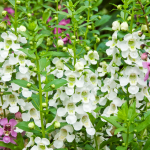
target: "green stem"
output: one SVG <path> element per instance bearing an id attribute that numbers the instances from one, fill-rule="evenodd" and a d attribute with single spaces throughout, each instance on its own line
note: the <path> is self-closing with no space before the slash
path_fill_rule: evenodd
<path id="1" fill-rule="evenodd" d="M 90 8 L 88 8 L 88 13 L 87 20 L 87 24 L 89 22 L 90 10 Z M 87 25 L 85 35 L 85 41 L 87 39 L 88 27 Z M 90 0 L 89 1 L 89 7 L 90 5 Z"/>
<path id="2" fill-rule="evenodd" d="M 150 31 L 148 23 L 147 16 L 144 14 L 146 14 L 144 8 L 144 7 L 140 1 L 138 0 L 138 1 L 140 5 L 142 10 L 145 17 L 146 24 L 149 34 L 150 32 Z"/>
<path id="3" fill-rule="evenodd" d="M 96 150 L 100 150 L 98 148 L 97 138 L 95 133 L 94 138 L 96 146 Z"/>
<path id="4" fill-rule="evenodd" d="M 76 40 L 74 40 L 74 67 L 76 63 Z M 74 35 L 76 38 L 75 25 L 75 21 L 74 24 Z"/>
<path id="5" fill-rule="evenodd" d="M 133 5 L 132 12 L 131 19 L 130 32 L 132 35 L 132 30 L 134 18 L 134 3 L 133 1 Z"/>
<path id="6" fill-rule="evenodd" d="M 128 144 L 129 134 L 129 127 L 127 122 L 127 131 L 126 144 L 127 149 L 128 148 Z"/>
<path id="7" fill-rule="evenodd" d="M 74 138 L 74 150 L 77 150 L 76 142 Z"/>
<path id="8" fill-rule="evenodd" d="M 58 42 L 58 27 L 56 27 L 56 32 L 57 40 Z M 57 0 L 56 7 L 57 12 L 58 10 L 58 0 Z M 58 24 L 58 12 L 57 14 L 57 26 Z M 58 50 L 58 45 L 57 47 L 57 52 Z"/>
<path id="9" fill-rule="evenodd" d="M 43 120 L 43 116 L 42 109 L 43 111 L 42 104 L 42 92 L 41 81 L 40 70 L 39 66 L 39 62 L 38 58 L 39 60 L 38 56 L 37 51 L 35 52 L 36 56 L 37 68 L 37 72 L 39 83 L 39 91 L 40 105 L 40 111 L 41 125 L 43 138 L 45 138 L 45 130 Z"/>
<path id="10" fill-rule="evenodd" d="M 15 19 L 14 23 L 15 35 L 17 35 L 17 28 L 18 24 L 17 19 L 18 18 L 17 15 L 17 6 L 16 1 L 18 0 L 15 0 Z"/>
<path id="11" fill-rule="evenodd" d="M 129 93 L 128 89 L 129 87 L 129 83 L 127 86 L 127 100 L 128 108 L 130 106 L 129 101 Z"/>
<path id="12" fill-rule="evenodd" d="M 2 106 L 4 104 L 3 97 L 4 96 L 0 95 Z M 4 108 L 3 110 L 4 118 L 6 117 L 6 113 Z M 0 91 L 1 93 L 1 88 Z"/>

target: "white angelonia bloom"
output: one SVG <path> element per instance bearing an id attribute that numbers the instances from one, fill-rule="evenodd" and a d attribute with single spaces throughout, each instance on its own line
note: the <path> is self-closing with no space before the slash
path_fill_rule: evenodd
<path id="1" fill-rule="evenodd" d="M 75 65 L 75 68 L 77 72 L 82 72 L 84 68 L 84 65 L 86 65 L 86 63 L 85 59 L 81 58 L 78 60 L 77 61 Z"/>
<path id="2" fill-rule="evenodd" d="M 29 139 L 30 137 L 30 140 L 26 146 L 25 148 L 27 148 L 34 145 L 35 141 L 34 143 L 33 133 L 29 132 L 26 132 L 26 135 Z"/>
<path id="3" fill-rule="evenodd" d="M 89 92 L 90 92 L 87 88 L 83 87 L 85 88 L 82 88 L 81 94 L 79 95 L 81 95 L 81 99 L 83 103 L 89 103 L 90 97 L 89 96 Z"/>
<path id="4" fill-rule="evenodd" d="M 58 57 L 55 57 L 52 62 L 54 65 L 55 63 L 56 68 L 59 70 L 64 70 L 64 66 L 63 59 L 59 59 Z"/>
<path id="5" fill-rule="evenodd" d="M 4 101 L 6 98 L 6 100 L 3 105 L 2 108 L 4 109 L 8 107 L 9 105 L 9 111 L 12 113 L 17 113 L 19 110 L 19 106 L 16 105 L 19 104 L 21 106 L 25 106 L 25 103 L 23 99 L 18 99 L 18 95 L 19 96 L 17 93 L 13 92 L 12 93 L 12 94 L 7 95 L 4 97 Z"/>
<path id="6" fill-rule="evenodd" d="M 46 147 L 49 145 L 50 145 L 50 141 L 48 139 L 44 138 L 41 139 L 40 137 L 36 137 L 35 139 L 35 143 L 38 145 L 34 145 L 31 149 L 32 150 L 54 150 L 51 148 Z"/>
<path id="7" fill-rule="evenodd" d="M 128 31 L 128 23 L 127 22 L 123 22 L 122 24 L 121 22 L 121 30 L 126 31 Z"/>
<path id="8" fill-rule="evenodd" d="M 16 75 L 16 79 L 18 79 L 28 81 L 30 80 L 30 75 L 28 71 L 26 74 L 23 74 L 19 72 L 17 72 Z"/>
<path id="9" fill-rule="evenodd" d="M 101 64 L 99 65 L 103 67 L 98 67 L 97 70 L 99 74 L 100 77 L 103 77 L 107 72 L 107 68 L 108 66 L 106 62 L 104 61 L 100 63 Z"/>
<path id="10" fill-rule="evenodd" d="M 8 31 L 7 33 L 5 32 L 2 33 L 1 36 L 4 40 L 4 44 L 3 42 L 4 46 L 4 50 L 10 51 L 8 50 L 11 48 L 15 51 L 20 48 L 20 45 L 19 44 L 15 44 L 14 41 L 17 40 L 17 39 L 16 35 L 11 32 Z"/>
<path id="11" fill-rule="evenodd" d="M 54 147 L 58 148 L 62 148 L 63 146 L 63 141 L 66 140 L 69 142 L 72 142 L 74 140 L 75 136 L 75 135 L 71 133 L 73 133 L 73 129 L 72 126 L 68 125 L 63 127 L 62 127 L 59 132 L 55 135 L 54 140 L 55 140 L 53 144 L 54 146 Z"/>
<path id="12" fill-rule="evenodd" d="M 137 58 L 138 56 L 137 49 L 140 49 L 140 45 L 144 43 L 143 42 L 139 40 L 143 39 L 143 37 L 139 37 L 138 34 L 138 32 L 133 32 L 131 35 L 130 33 L 125 35 L 124 38 L 124 40 L 122 41 L 118 41 L 117 45 L 118 47 L 119 48 L 120 48 L 122 52 L 122 56 L 125 58 L 130 54 L 131 57 L 133 58 Z"/>
<path id="13" fill-rule="evenodd" d="M 22 25 L 21 25 L 18 30 L 19 31 L 25 32 L 26 31 L 26 27 Z"/>
<path id="14" fill-rule="evenodd" d="M 114 31 L 119 30 L 120 30 L 120 23 L 118 21 L 114 21 L 112 24 L 112 30 L 116 30 Z"/>
<path id="15" fill-rule="evenodd" d="M 32 92 L 31 90 L 30 92 L 28 88 L 23 88 L 22 86 L 23 91 L 22 89 L 22 95 L 25 97 L 31 97 L 32 96 Z"/>
<path id="16" fill-rule="evenodd" d="M 133 67 L 127 67 L 124 71 L 124 76 L 119 78 L 120 84 L 121 86 L 125 86 L 129 83 L 130 83 L 130 87 L 128 88 L 129 92 L 129 93 L 134 94 L 135 94 L 139 91 L 139 87 L 138 84 L 140 84 L 142 86 L 146 86 L 146 83 L 144 81 L 144 76 L 143 72 L 138 69 L 139 68 Z"/>
<path id="17" fill-rule="evenodd" d="M 27 103 L 26 101 L 26 105 L 24 107 L 25 110 L 29 110 L 28 111 L 27 113 L 22 113 L 22 117 L 23 121 L 29 121 L 31 117 L 32 118 L 33 118 L 36 125 L 40 127 L 41 127 L 40 118 L 40 112 L 38 111 L 37 110 L 32 104 L 31 102 Z"/>
<path id="18" fill-rule="evenodd" d="M 92 51 L 92 50 L 88 52 L 87 55 L 84 55 L 85 60 L 88 61 L 89 65 L 92 64 L 94 65 L 97 64 L 97 60 L 99 60 L 99 56 L 97 51 Z"/>
<path id="19" fill-rule="evenodd" d="M 148 87 L 144 86 L 146 87 L 141 88 L 143 89 L 135 95 L 137 100 L 143 100 L 144 98 L 144 96 L 148 98 L 149 102 L 150 100 L 150 95 L 148 91 Z"/>
<path id="20" fill-rule="evenodd" d="M 90 82 L 93 86 L 97 86 L 98 82 L 98 78 L 97 80 L 98 76 L 98 72 L 96 70 L 94 74 L 92 71 L 89 75 L 89 84 Z"/>
<path id="21" fill-rule="evenodd" d="M 57 42 L 58 47 L 63 47 L 64 43 L 60 38 Z"/>

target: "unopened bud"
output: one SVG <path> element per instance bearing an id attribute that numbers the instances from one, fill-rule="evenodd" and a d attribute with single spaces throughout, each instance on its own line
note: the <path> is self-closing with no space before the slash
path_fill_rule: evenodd
<path id="1" fill-rule="evenodd" d="M 65 53 L 67 51 L 67 47 L 63 47 L 62 51 L 63 50 Z"/>
<path id="2" fill-rule="evenodd" d="M 1 97 L 4 93 L 2 92 L 0 92 Z"/>
<path id="3" fill-rule="evenodd" d="M 35 127 L 35 126 L 34 122 L 30 122 L 28 125 L 29 130 L 30 129 L 34 129 Z"/>
<path id="4" fill-rule="evenodd" d="M 3 10 L 5 11 L 2 11 L 2 16 L 6 16 L 7 15 L 7 11 Z"/>
<path id="5" fill-rule="evenodd" d="M 138 36 L 141 37 L 143 34 L 143 32 L 138 32 Z"/>
<path id="6" fill-rule="evenodd" d="M 31 17 L 31 13 L 29 13 L 26 15 L 30 18 Z"/>
<path id="7" fill-rule="evenodd" d="M 50 85 L 51 88 L 54 89 L 55 88 L 55 84 Z"/>
<path id="8" fill-rule="evenodd" d="M 47 103 L 42 103 L 42 107 L 45 108 L 47 107 Z"/>
<path id="9" fill-rule="evenodd" d="M 119 10 L 123 9 L 122 8 L 122 5 L 118 5 L 117 8 Z"/>
<path id="10" fill-rule="evenodd" d="M 34 71 L 35 72 L 37 72 L 37 68 L 35 66 Z"/>
<path id="11" fill-rule="evenodd" d="M 17 112 L 16 114 L 15 112 L 15 119 L 19 119 L 18 120 L 22 119 L 22 115 L 21 112 Z"/>
<path id="12" fill-rule="evenodd" d="M 142 60 L 147 60 L 148 54 L 147 52 L 146 52 L 142 54 L 141 57 Z"/>
<path id="13" fill-rule="evenodd" d="M 127 21 L 130 21 L 131 20 L 131 16 L 130 15 L 127 19 Z"/>
<path id="14" fill-rule="evenodd" d="M 101 16 L 98 16 L 98 19 L 101 20 Z"/>
<path id="15" fill-rule="evenodd" d="M 27 87 L 30 88 L 32 84 L 31 83 L 27 83 Z"/>
<path id="16" fill-rule="evenodd" d="M 53 41 L 52 42 L 51 38 L 47 38 L 47 44 L 48 46 L 52 45 Z"/>
<path id="17" fill-rule="evenodd" d="M 55 22 L 57 19 L 58 21 L 58 17 L 54 17 Z"/>
<path id="18" fill-rule="evenodd" d="M 78 17 L 81 19 L 83 19 L 83 16 Z"/>
<path id="19" fill-rule="evenodd" d="M 61 5 L 59 5 L 58 8 L 59 11 L 61 9 Z"/>
<path id="20" fill-rule="evenodd" d="M 32 100 L 31 96 L 30 98 L 29 96 L 27 99 L 27 102 L 31 102 Z"/>
<path id="21" fill-rule="evenodd" d="M 0 23 L 0 29 L 1 29 L 5 30 L 6 28 L 7 27 L 5 22 L 4 21 Z"/>
<path id="22" fill-rule="evenodd" d="M 123 143 L 122 142 L 122 146 L 125 146 L 127 144 Z"/>
<path id="23" fill-rule="evenodd" d="M 100 42 L 100 38 L 97 37 L 96 39 L 96 43 L 99 43 Z"/>
<path id="24" fill-rule="evenodd" d="M 85 49 L 88 51 L 90 50 L 90 47 L 88 46 L 87 45 Z"/>
<path id="25" fill-rule="evenodd" d="M 145 48 L 143 47 L 147 46 L 145 44 L 141 44 L 140 48 L 143 49 Z"/>
<path id="26" fill-rule="evenodd" d="M 71 35 L 71 39 L 75 40 L 74 39 L 76 38 L 74 34 L 72 37 Z"/>
<path id="27" fill-rule="evenodd" d="M 135 128 L 134 132 L 136 133 L 137 131 Z"/>
<path id="28" fill-rule="evenodd" d="M 56 121 L 55 120 L 54 127 L 55 129 L 60 128 L 60 122 Z"/>
<path id="29" fill-rule="evenodd" d="M 16 3 L 18 5 L 20 5 L 21 2 L 17 0 Z"/>
<path id="30" fill-rule="evenodd" d="M 147 31 L 148 29 L 147 30 L 147 25 L 142 25 L 141 27 L 141 31 Z"/>
<path id="31" fill-rule="evenodd" d="M 61 39 L 57 41 L 57 43 L 58 47 L 62 48 L 64 44 L 64 43 Z"/>
<path id="32" fill-rule="evenodd" d="M 88 29 L 92 29 L 92 26 L 90 25 L 87 26 Z"/>

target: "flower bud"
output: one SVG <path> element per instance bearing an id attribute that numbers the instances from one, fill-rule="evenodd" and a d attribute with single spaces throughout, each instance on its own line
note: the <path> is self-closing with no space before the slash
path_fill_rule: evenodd
<path id="1" fill-rule="evenodd" d="M 79 19 L 83 19 L 83 16 L 80 16 Z"/>
<path id="2" fill-rule="evenodd" d="M 55 129 L 60 128 L 60 122 L 56 121 L 54 123 L 54 127 Z"/>
<path id="3" fill-rule="evenodd" d="M 130 21 L 131 20 L 131 16 L 130 15 L 127 19 L 127 21 Z"/>
<path id="4" fill-rule="evenodd" d="M 90 50 L 90 47 L 88 46 L 87 45 L 85 49 L 88 51 Z"/>
<path id="5" fill-rule="evenodd" d="M 47 46 L 48 46 L 52 45 L 53 41 L 52 42 L 51 38 L 47 38 Z"/>
<path id="6" fill-rule="evenodd" d="M 143 32 L 138 32 L 138 36 L 141 37 L 143 34 Z"/>
<path id="7" fill-rule="evenodd" d="M 33 69 L 35 73 L 36 71 L 37 73 L 37 68 L 36 67 Z"/>
<path id="8" fill-rule="evenodd" d="M 89 25 L 87 27 L 89 30 L 93 28 L 91 27 L 93 26 Z"/>
<path id="9" fill-rule="evenodd" d="M 16 2 L 17 5 L 20 5 L 21 2 L 18 0 Z"/>
<path id="10" fill-rule="evenodd" d="M 112 24 L 112 30 L 117 31 L 115 30 L 120 30 L 120 23 L 118 21 L 114 21 Z"/>
<path id="11" fill-rule="evenodd" d="M 16 114 L 15 112 L 15 119 L 21 120 L 22 119 L 22 115 L 21 112 L 17 112 Z"/>
<path id="12" fill-rule="evenodd" d="M 64 43 L 61 39 L 57 41 L 57 43 L 58 47 L 62 48 L 64 44 Z"/>
<path id="13" fill-rule="evenodd" d="M 61 5 L 59 5 L 58 8 L 58 10 L 61 10 Z"/>
<path id="14" fill-rule="evenodd" d="M 25 32 L 26 31 L 26 27 L 22 25 L 19 27 L 19 31 Z"/>
<path id="15" fill-rule="evenodd" d="M 101 20 L 101 16 L 98 16 L 98 19 Z"/>
<path id="16" fill-rule="evenodd" d="M 99 43 L 100 42 L 100 38 L 97 37 L 96 39 L 96 43 Z"/>
<path id="17" fill-rule="evenodd" d="M 141 44 L 140 46 L 141 50 L 142 48 L 143 50 L 146 45 L 145 44 Z"/>
<path id="18" fill-rule="evenodd" d="M 27 87 L 30 88 L 32 84 L 31 83 L 27 83 Z"/>
<path id="19" fill-rule="evenodd" d="M 121 25 L 121 30 L 124 31 L 128 31 L 128 26 L 127 22 L 123 22 Z"/>
<path id="20" fill-rule="evenodd" d="M 7 15 L 7 11 L 3 10 L 5 11 L 2 11 L 2 16 L 6 16 Z"/>
<path id="21" fill-rule="evenodd" d="M 55 22 L 57 19 L 58 21 L 58 17 L 54 17 Z"/>
<path id="22" fill-rule="evenodd" d="M 4 21 L 0 23 L 0 29 L 1 29 L 5 30 L 6 28 L 7 27 L 5 22 Z"/>
<path id="23" fill-rule="evenodd" d="M 63 50 L 65 53 L 67 51 L 67 47 L 63 47 L 62 51 Z"/>
<path id="24" fill-rule="evenodd" d="M 45 108 L 47 107 L 47 103 L 42 103 L 42 107 Z"/>
<path id="25" fill-rule="evenodd" d="M 147 26 L 148 25 L 142 25 L 141 27 L 141 31 L 148 31 Z"/>
<path id="26" fill-rule="evenodd" d="M 83 71 L 84 67 L 84 64 L 81 62 L 77 62 L 75 65 L 75 70 L 79 72 L 82 71 Z"/>
<path id="27" fill-rule="evenodd" d="M 27 99 L 27 102 L 31 102 L 32 100 L 31 96 L 30 98 L 29 96 Z"/>
<path id="28" fill-rule="evenodd" d="M 54 89 L 55 88 L 55 84 L 50 85 L 51 88 Z"/>
<path id="29" fill-rule="evenodd" d="M 127 144 L 123 143 L 122 142 L 122 146 L 125 146 Z"/>
<path id="30" fill-rule="evenodd" d="M 72 37 L 71 35 L 71 39 L 75 40 L 74 39 L 76 38 L 74 34 Z"/>
<path id="31" fill-rule="evenodd" d="M 31 13 L 29 13 L 26 15 L 30 18 L 32 16 Z"/>
<path id="32" fill-rule="evenodd" d="M 122 5 L 118 5 L 117 8 L 119 10 L 123 9 L 122 8 Z"/>
<path id="33" fill-rule="evenodd" d="M 147 60 L 148 54 L 147 52 L 146 52 L 142 54 L 141 57 L 142 60 Z"/>
<path id="34" fill-rule="evenodd" d="M 35 126 L 34 122 L 30 122 L 28 125 L 29 130 L 30 129 L 34 129 L 35 127 Z"/>

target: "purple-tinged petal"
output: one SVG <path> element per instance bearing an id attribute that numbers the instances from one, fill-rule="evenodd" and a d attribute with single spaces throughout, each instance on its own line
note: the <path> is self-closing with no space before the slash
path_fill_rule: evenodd
<path id="1" fill-rule="evenodd" d="M 1 121 L 1 125 L 4 126 L 6 126 L 4 125 L 8 123 L 8 122 L 7 118 L 3 118 Z"/>
<path id="2" fill-rule="evenodd" d="M 9 143 L 10 141 L 10 137 L 8 136 L 4 136 L 3 139 L 4 144 L 5 143 Z"/>
<path id="3" fill-rule="evenodd" d="M 148 67 L 148 62 L 142 62 L 143 67 L 146 68 Z"/>
<path id="4" fill-rule="evenodd" d="M 8 7 L 4 8 L 4 10 L 8 12 L 10 14 L 16 13 L 15 12 L 12 8 Z"/>
<path id="5" fill-rule="evenodd" d="M 9 122 L 9 123 L 11 126 L 12 127 L 16 125 L 17 123 L 18 122 L 14 119 L 10 119 Z"/>
<path id="6" fill-rule="evenodd" d="M 16 140 L 16 138 L 12 137 L 10 137 L 10 142 L 14 144 L 15 144 L 17 143 L 13 140 Z"/>
<path id="7" fill-rule="evenodd" d="M 0 136 L 2 136 L 4 131 L 3 128 L 0 128 Z"/>
<path id="8" fill-rule="evenodd" d="M 145 80 L 146 82 L 149 77 L 149 71 L 148 71 L 145 76 L 144 78 L 144 82 Z"/>
<path id="9" fill-rule="evenodd" d="M 13 130 L 11 130 L 11 134 L 13 137 L 17 137 L 17 132 L 16 132 Z"/>

